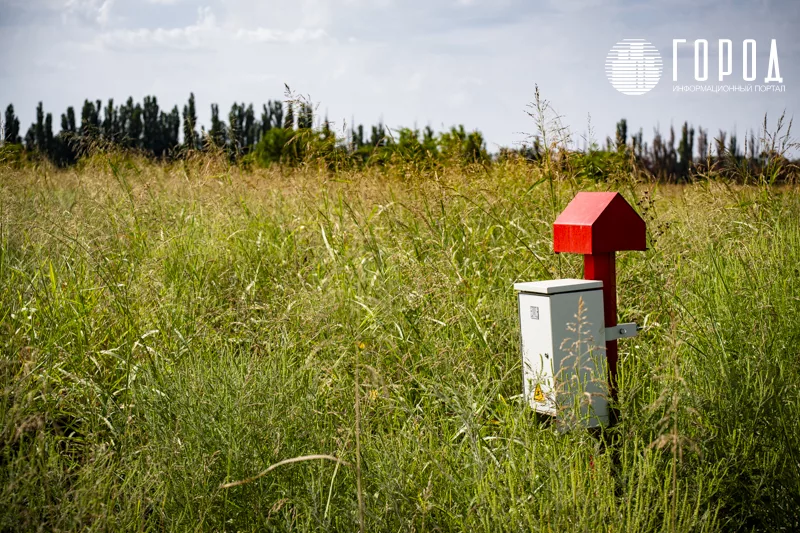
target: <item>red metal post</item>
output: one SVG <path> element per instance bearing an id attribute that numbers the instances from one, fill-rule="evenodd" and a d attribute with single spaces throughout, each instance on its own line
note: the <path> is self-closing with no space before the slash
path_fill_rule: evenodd
<path id="1" fill-rule="evenodd" d="M 599 280 L 603 282 L 604 317 L 605 327 L 612 327 L 617 325 L 616 275 L 615 264 L 615 252 L 588 254 L 584 255 L 584 278 L 588 280 Z M 606 341 L 606 355 L 608 367 L 608 378 L 610 395 L 613 400 L 617 401 L 617 378 L 618 340 Z"/>
<path id="2" fill-rule="evenodd" d="M 575 253 L 584 254 L 584 278 L 588 280 L 599 280 L 603 282 L 604 313 L 605 327 L 617 326 L 616 274 L 615 269 L 615 252 L 626 250 L 646 250 L 646 227 L 644 221 L 620 194 L 612 192 L 579 192 L 553 224 L 553 250 L 558 253 Z M 606 342 L 609 389 L 611 400 L 617 400 L 618 385 L 617 381 L 618 351 L 617 340 Z M 611 409 L 609 413 L 613 425 L 617 419 L 616 409 Z"/>

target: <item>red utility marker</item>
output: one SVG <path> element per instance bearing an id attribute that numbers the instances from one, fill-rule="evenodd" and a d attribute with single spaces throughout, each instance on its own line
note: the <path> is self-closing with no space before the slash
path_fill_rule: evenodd
<path id="1" fill-rule="evenodd" d="M 554 223 L 554 252 L 577 253 L 584 254 L 584 278 L 588 280 L 599 280 L 603 282 L 604 317 L 606 329 L 617 325 L 615 252 L 627 250 L 646 250 L 646 229 L 644 221 L 619 193 L 609 192 L 579 192 Z M 618 344 L 616 339 L 606 342 L 610 392 L 613 399 L 617 399 L 617 374 Z"/>

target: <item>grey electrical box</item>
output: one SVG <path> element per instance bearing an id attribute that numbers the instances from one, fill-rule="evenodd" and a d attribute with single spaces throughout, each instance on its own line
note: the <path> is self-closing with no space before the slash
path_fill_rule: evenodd
<path id="1" fill-rule="evenodd" d="M 518 295 L 523 369 L 524 396 L 536 412 L 556 417 L 569 428 L 576 425 L 594 427 L 608 423 L 608 393 L 605 348 L 606 336 L 603 307 L 602 282 L 576 279 L 515 283 Z"/>

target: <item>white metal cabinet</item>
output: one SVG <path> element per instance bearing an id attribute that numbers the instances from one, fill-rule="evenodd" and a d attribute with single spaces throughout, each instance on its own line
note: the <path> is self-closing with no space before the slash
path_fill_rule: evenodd
<path id="1" fill-rule="evenodd" d="M 557 417 L 559 422 L 571 427 L 578 424 L 589 427 L 608 424 L 607 382 L 605 348 L 606 335 L 604 323 L 602 281 L 563 279 L 514 284 L 518 294 L 525 398 L 537 412 Z"/>

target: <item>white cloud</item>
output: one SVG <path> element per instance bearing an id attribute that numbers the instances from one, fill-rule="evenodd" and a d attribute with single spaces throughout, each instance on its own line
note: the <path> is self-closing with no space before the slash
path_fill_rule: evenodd
<path id="1" fill-rule="evenodd" d="M 253 30 L 239 29 L 235 34 L 235 38 L 241 40 L 249 42 L 296 43 L 314 41 L 321 39 L 328 35 L 323 29 L 312 29 L 300 28 L 290 31 L 277 30 L 265 28 L 257 28 Z"/>
<path id="2" fill-rule="evenodd" d="M 108 24 L 110 16 L 111 9 L 113 4 L 113 0 L 105 0 L 98 9 L 97 22 L 104 26 Z"/>
<path id="3" fill-rule="evenodd" d="M 100 47 L 116 49 L 138 49 L 154 47 L 165 47 L 183 49 L 191 49 L 200 48 L 211 45 L 210 39 L 217 38 L 219 31 L 215 16 L 209 7 L 200 7 L 196 23 L 180 28 L 173 28 L 169 29 L 159 28 L 122 29 L 105 32 L 99 35 L 96 42 Z"/>
<path id="4" fill-rule="evenodd" d="M 200 7 L 198 12 L 196 23 L 183 27 L 166 29 L 160 28 L 119 29 L 105 32 L 99 35 L 95 42 L 96 46 L 100 48 L 138 50 L 156 48 L 167 48 L 181 50 L 212 49 L 218 47 L 223 43 L 234 41 L 242 41 L 252 43 L 280 43 L 293 44 L 305 42 L 317 41 L 327 36 L 323 29 L 301 28 L 290 30 L 282 30 L 260 27 L 252 29 L 240 28 L 236 29 L 225 25 L 220 25 L 215 15 L 210 7 Z"/>
<path id="5" fill-rule="evenodd" d="M 81 22 L 91 24 L 97 24 L 101 26 L 106 26 L 109 22 L 111 10 L 113 6 L 114 0 L 67 0 L 63 5 L 64 20 L 66 23 L 70 19 L 76 19 Z"/>

